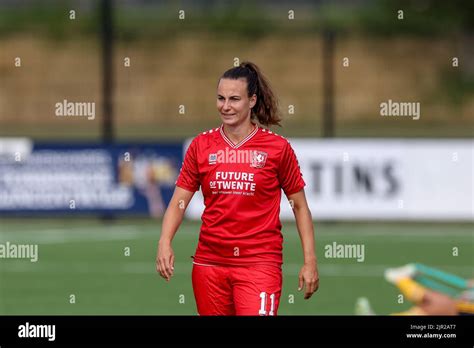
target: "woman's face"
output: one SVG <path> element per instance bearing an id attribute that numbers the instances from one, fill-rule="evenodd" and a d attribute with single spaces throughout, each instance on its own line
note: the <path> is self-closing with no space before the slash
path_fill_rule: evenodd
<path id="1" fill-rule="evenodd" d="M 230 126 L 240 125 L 250 120 L 251 108 L 256 104 L 256 97 L 255 93 L 251 98 L 248 97 L 247 88 L 247 83 L 246 79 L 242 78 L 236 80 L 223 78 L 219 82 L 217 90 L 217 107 L 223 124 Z"/>

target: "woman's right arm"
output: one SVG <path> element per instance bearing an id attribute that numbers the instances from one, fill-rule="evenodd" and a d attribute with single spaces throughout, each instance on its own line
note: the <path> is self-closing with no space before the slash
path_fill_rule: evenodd
<path id="1" fill-rule="evenodd" d="M 164 215 L 162 225 L 162 230 L 158 246 L 156 261 L 156 268 L 162 277 L 169 281 L 174 272 L 174 253 L 171 244 L 174 237 L 183 219 L 185 210 L 193 196 L 195 192 L 188 191 L 177 186 Z"/>

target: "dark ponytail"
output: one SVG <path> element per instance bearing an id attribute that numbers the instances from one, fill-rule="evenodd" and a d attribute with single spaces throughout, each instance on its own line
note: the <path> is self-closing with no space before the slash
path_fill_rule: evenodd
<path id="1" fill-rule="evenodd" d="M 251 110 L 251 119 L 257 119 L 259 123 L 265 126 L 277 125 L 280 126 L 281 119 L 278 108 L 278 103 L 267 79 L 256 65 L 250 62 L 242 62 L 239 66 L 229 69 L 223 74 L 221 78 L 236 79 L 245 78 L 247 82 L 247 89 L 249 98 L 256 94 L 257 98 L 255 106 Z"/>

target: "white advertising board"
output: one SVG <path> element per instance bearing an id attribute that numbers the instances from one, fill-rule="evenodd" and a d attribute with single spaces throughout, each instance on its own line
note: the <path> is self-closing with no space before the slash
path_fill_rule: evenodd
<path id="1" fill-rule="evenodd" d="M 474 221 L 474 141 L 467 140 L 369 139 L 336 139 L 326 140 L 304 139 L 289 139 L 298 158 L 306 185 L 305 192 L 314 220 L 405 220 Z M 198 191 L 187 210 L 187 217 L 199 220 L 204 207 L 202 196 Z M 282 194 L 281 219 L 293 219 L 293 214 L 286 198 Z"/>

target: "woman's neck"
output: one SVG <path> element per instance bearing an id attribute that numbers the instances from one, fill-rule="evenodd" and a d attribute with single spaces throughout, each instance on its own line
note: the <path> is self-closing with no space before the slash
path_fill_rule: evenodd
<path id="1" fill-rule="evenodd" d="M 255 124 L 251 122 L 247 122 L 240 125 L 232 126 L 224 125 L 223 129 L 227 137 L 235 144 L 237 144 L 247 137 L 255 128 Z"/>

